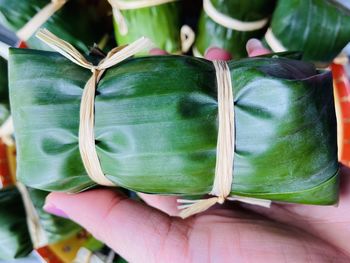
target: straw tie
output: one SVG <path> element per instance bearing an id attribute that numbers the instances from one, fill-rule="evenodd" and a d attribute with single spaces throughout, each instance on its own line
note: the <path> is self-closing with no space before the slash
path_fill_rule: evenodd
<path id="1" fill-rule="evenodd" d="M 271 28 L 268 28 L 268 29 L 265 35 L 265 39 L 268 45 L 269 45 L 273 52 L 282 52 L 287 51 L 287 48 L 283 46 L 279 39 L 277 39 L 273 32 Z"/>
<path id="2" fill-rule="evenodd" d="M 89 177 L 95 182 L 100 185 L 109 186 L 115 186 L 115 184 L 106 177 L 102 170 L 101 165 L 96 150 L 94 131 L 94 107 L 96 87 L 105 70 L 121 62 L 145 49 L 148 49 L 152 47 L 152 42 L 146 38 L 141 38 L 129 45 L 112 49 L 102 61 L 96 66 L 86 60 L 82 54 L 69 43 L 59 38 L 47 30 L 45 29 L 40 29 L 36 35 L 40 39 L 50 46 L 52 48 L 76 64 L 92 71 L 92 75 L 85 85 L 82 96 L 80 107 L 79 140 L 79 148 L 82 161 Z"/>
<path id="3" fill-rule="evenodd" d="M 262 28 L 267 24 L 269 19 L 268 18 L 264 18 L 260 20 L 254 21 L 241 21 L 228 16 L 218 11 L 214 6 L 211 1 L 212 0 L 204 0 L 203 3 L 203 8 L 206 14 L 214 21 L 218 24 L 230 29 L 240 31 L 253 31 L 258 30 Z"/>
<path id="4" fill-rule="evenodd" d="M 238 201 L 268 207 L 270 206 L 271 201 L 267 200 L 236 196 L 230 196 L 233 179 L 235 143 L 235 123 L 234 100 L 231 75 L 228 65 L 225 61 L 213 61 L 216 74 L 218 98 L 218 134 L 216 156 L 216 165 L 213 185 L 210 193 L 208 194 L 215 196 L 207 199 L 193 200 L 188 200 L 180 199 L 176 201 L 181 204 L 177 207 L 182 210 L 179 215 L 183 218 L 186 218 L 192 215 L 205 211 L 216 203 L 223 204 L 226 199 L 234 201 Z"/>
<path id="5" fill-rule="evenodd" d="M 16 186 L 22 198 L 26 214 L 26 218 L 30 235 L 33 245 L 35 249 L 45 246 L 48 244 L 48 239 L 46 234 L 40 222 L 40 219 L 38 214 L 30 197 L 29 193 L 27 189 L 22 183 L 18 182 L 16 182 Z"/>
<path id="6" fill-rule="evenodd" d="M 44 23 L 57 11 L 69 0 L 51 0 L 51 2 L 42 9 L 33 17 L 19 30 L 18 30 L 16 34 L 18 38 L 24 41 L 27 41 Z"/>
<path id="7" fill-rule="evenodd" d="M 97 155 L 94 134 L 94 104 L 96 87 L 105 70 L 143 50 L 152 47 L 152 43 L 147 38 L 141 38 L 130 45 L 116 48 L 111 50 L 106 57 L 96 67 L 92 64 L 71 45 L 65 41 L 60 39 L 45 29 L 41 29 L 36 36 L 46 43 L 52 48 L 76 64 L 92 71 L 92 75 L 86 84 L 83 91 L 80 109 L 79 142 L 79 149 L 83 163 L 89 177 L 98 184 L 108 186 L 115 186 L 115 184 L 106 177 L 103 172 Z M 218 107 L 219 125 L 217 145 L 217 155 L 215 175 L 212 191 L 209 193 L 215 197 L 199 200 L 178 200 L 178 202 L 184 204 L 179 209 L 184 209 L 180 215 L 184 218 L 203 211 L 207 209 L 216 203 L 222 204 L 226 200 L 236 200 L 252 204 L 264 206 L 269 206 L 270 201 L 266 200 L 235 196 L 230 196 L 231 188 L 233 177 L 233 162 L 235 147 L 234 106 L 230 71 L 226 62 L 220 61 L 214 61 L 214 65 L 216 73 L 218 89 Z"/>

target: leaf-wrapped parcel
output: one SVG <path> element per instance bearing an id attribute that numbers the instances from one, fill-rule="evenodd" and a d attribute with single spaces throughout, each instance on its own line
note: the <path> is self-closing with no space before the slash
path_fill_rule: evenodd
<path id="1" fill-rule="evenodd" d="M 272 18 L 269 35 L 265 36 L 266 42 L 274 51 L 291 50 L 303 51 L 303 59 L 314 62 L 321 66 L 329 64 L 340 52 L 350 40 L 350 10 L 335 1 L 329 0 L 279 0 Z"/>
<path id="2" fill-rule="evenodd" d="M 210 193 L 215 173 L 218 115 L 216 72 L 212 62 L 202 59 L 183 56 L 157 56 L 129 59 L 107 70 L 98 84 L 95 102 L 95 133 L 97 153 L 104 173 L 116 185 L 137 191 L 158 194 L 196 195 Z M 236 144 L 233 171 L 234 175 L 231 194 L 288 202 L 327 205 L 337 203 L 338 191 L 338 173 L 336 127 L 331 74 L 327 72 L 318 72 L 310 63 L 273 56 L 273 58 L 260 57 L 228 62 L 231 74 L 234 97 Z M 11 49 L 9 72 L 10 84 L 10 96 L 18 153 L 18 179 L 33 188 L 51 191 L 62 191 L 75 192 L 84 190 L 94 185 L 85 172 L 79 152 L 78 143 L 79 110 L 82 91 L 92 72 L 74 64 L 57 53 L 29 50 Z"/>
<path id="3" fill-rule="evenodd" d="M 27 225 L 26 216 L 21 196 L 18 190 L 14 187 L 10 187 L 0 190 L 0 260 L 8 260 L 27 256 L 33 249 L 31 239 Z"/>
<path id="4" fill-rule="evenodd" d="M 143 36 L 152 40 L 156 47 L 164 50 L 170 53 L 181 53 L 181 42 L 180 33 L 181 23 L 180 18 L 181 5 L 179 0 L 153 6 L 134 9 L 120 10 L 125 22 L 127 28 L 127 32 L 123 32 L 120 28 L 121 25 L 114 18 L 115 37 L 118 45 L 126 45 L 133 42 Z"/>
<path id="5" fill-rule="evenodd" d="M 69 0 L 64 4 L 62 8 L 55 12 L 43 26 L 62 38 L 71 43 L 81 51 L 87 53 L 92 46 L 100 41 L 108 29 L 106 15 L 108 4 L 104 1 L 74 0 Z M 17 32 L 41 10 L 52 1 L 50 0 L 32 0 L 28 1 L 18 0 L 0 0 L 0 22 L 9 29 Z M 48 50 L 49 48 L 33 36 L 25 42 L 30 48 Z"/>
<path id="6" fill-rule="evenodd" d="M 245 48 L 247 41 L 251 38 L 259 38 L 263 36 L 266 31 L 267 23 L 275 5 L 275 0 L 233 0 L 229 1 L 217 0 L 208 0 L 216 11 L 227 17 L 244 22 L 251 22 L 266 19 L 266 23 L 264 25 L 260 26 L 253 30 L 251 29 L 247 30 L 239 24 L 236 30 L 232 28 L 228 28 L 219 23 L 215 22 L 203 9 L 198 26 L 198 31 L 194 49 L 202 56 L 208 48 L 213 46 L 222 48 L 228 51 L 236 58 L 240 58 L 248 56 Z"/>

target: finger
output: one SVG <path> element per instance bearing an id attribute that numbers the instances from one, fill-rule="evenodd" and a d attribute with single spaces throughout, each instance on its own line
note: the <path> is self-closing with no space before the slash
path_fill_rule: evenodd
<path id="1" fill-rule="evenodd" d="M 249 40 L 246 45 L 246 49 L 249 56 L 250 57 L 258 56 L 267 54 L 271 53 L 271 51 L 265 48 L 261 42 L 257 39 L 252 38 L 252 39 Z"/>
<path id="2" fill-rule="evenodd" d="M 209 60 L 220 60 L 227 61 L 231 59 L 232 59 L 232 57 L 230 53 L 223 49 L 215 47 L 210 47 L 212 48 L 208 48 L 206 52 L 204 57 Z"/>
<path id="3" fill-rule="evenodd" d="M 156 55 L 154 56 L 161 55 L 167 55 L 169 54 L 165 51 L 161 49 L 157 48 L 154 48 L 150 50 L 149 53 L 151 55 Z"/>
<path id="4" fill-rule="evenodd" d="M 150 262 L 156 262 L 158 257 L 161 255 L 175 258 L 184 253 L 186 246 L 188 227 L 185 220 L 177 219 L 173 219 L 161 212 L 136 201 L 128 199 L 123 195 L 112 190 L 102 189 L 76 194 L 52 193 L 47 197 L 44 209 L 48 212 L 55 214 L 60 211 L 58 215 L 64 215 L 81 225 L 96 237 L 105 243 L 127 260 L 133 262 L 142 262 L 145 258 Z"/>
<path id="5" fill-rule="evenodd" d="M 138 194 L 148 205 L 153 207 L 171 216 L 177 216 L 179 215 L 179 211 L 177 207 L 178 205 L 177 201 L 177 197 L 173 196 L 162 196 L 149 194 L 139 193 Z"/>

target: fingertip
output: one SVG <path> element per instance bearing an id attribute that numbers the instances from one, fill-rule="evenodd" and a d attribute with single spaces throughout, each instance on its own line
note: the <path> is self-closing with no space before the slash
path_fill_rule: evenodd
<path id="1" fill-rule="evenodd" d="M 257 39 L 253 38 L 251 39 L 249 39 L 246 45 L 246 49 L 249 56 L 250 57 L 258 56 L 263 55 L 270 53 L 270 51 L 264 47 L 261 41 Z"/>
<path id="2" fill-rule="evenodd" d="M 246 49 L 248 53 L 252 52 L 253 51 L 256 49 L 263 48 L 263 46 L 261 42 L 257 39 L 256 38 L 252 38 L 248 40 L 246 44 Z"/>
<path id="3" fill-rule="evenodd" d="M 110 200 L 117 197 L 123 198 L 123 195 L 111 190 L 105 189 L 97 189 L 79 193 L 73 194 L 67 193 L 55 192 L 51 193 L 46 197 L 45 204 L 43 209 L 49 213 L 59 216 L 79 221 L 82 215 L 91 208 L 98 210 L 102 203 L 106 200 Z"/>
<path id="4" fill-rule="evenodd" d="M 58 208 L 56 204 L 57 202 L 57 198 L 59 199 L 62 195 L 66 195 L 63 193 L 51 193 L 46 197 L 44 207 L 43 205 L 43 210 L 48 213 L 53 215 L 65 218 L 69 218 L 69 217 L 62 209 Z"/>
<path id="5" fill-rule="evenodd" d="M 149 53 L 151 55 L 156 55 L 154 56 L 161 55 L 168 55 L 168 53 L 164 50 L 158 48 L 154 48 L 150 50 Z"/>
<path id="6" fill-rule="evenodd" d="M 60 201 L 60 199 L 65 198 L 66 193 L 54 192 L 51 193 L 46 196 L 44 207 L 44 208 L 48 206 L 56 206 L 56 203 Z"/>
<path id="7" fill-rule="evenodd" d="M 215 47 L 209 47 L 205 53 L 205 58 L 209 60 L 220 60 L 227 61 L 231 59 L 233 59 L 232 58 L 231 54 L 227 51 L 221 48 Z"/>

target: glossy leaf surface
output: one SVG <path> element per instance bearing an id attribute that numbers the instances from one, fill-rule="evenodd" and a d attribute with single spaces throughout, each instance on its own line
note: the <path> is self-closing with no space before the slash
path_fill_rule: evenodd
<path id="1" fill-rule="evenodd" d="M 296 51 L 302 51 L 304 55 L 303 57 L 305 60 L 312 61 L 318 64 L 324 65 L 332 61 L 350 40 L 350 10 L 330 0 L 279 0 L 274 12 L 271 23 L 272 32 L 285 48 Z"/>
<path id="2" fill-rule="evenodd" d="M 209 193 L 212 187 L 216 158 L 217 120 L 216 75 L 212 61 L 184 56 L 158 56 L 131 59 L 107 70 L 98 85 L 95 106 L 95 134 L 97 151 L 104 173 L 117 185 L 137 191 L 159 194 L 195 195 Z M 235 102 L 236 151 L 234 160 L 232 194 L 264 198 L 280 201 L 314 204 L 332 204 L 337 201 L 338 189 L 338 173 L 336 129 L 331 73 L 318 73 L 313 65 L 305 62 L 276 57 L 258 57 L 243 60 L 227 62 L 230 68 Z M 10 95 L 16 133 L 18 156 L 18 178 L 31 187 L 49 191 L 62 191 L 77 192 L 95 185 L 87 176 L 80 157 L 78 147 L 79 106 L 83 87 L 90 76 L 91 72 L 74 64 L 56 53 L 28 50 L 12 49 L 10 59 Z"/>

